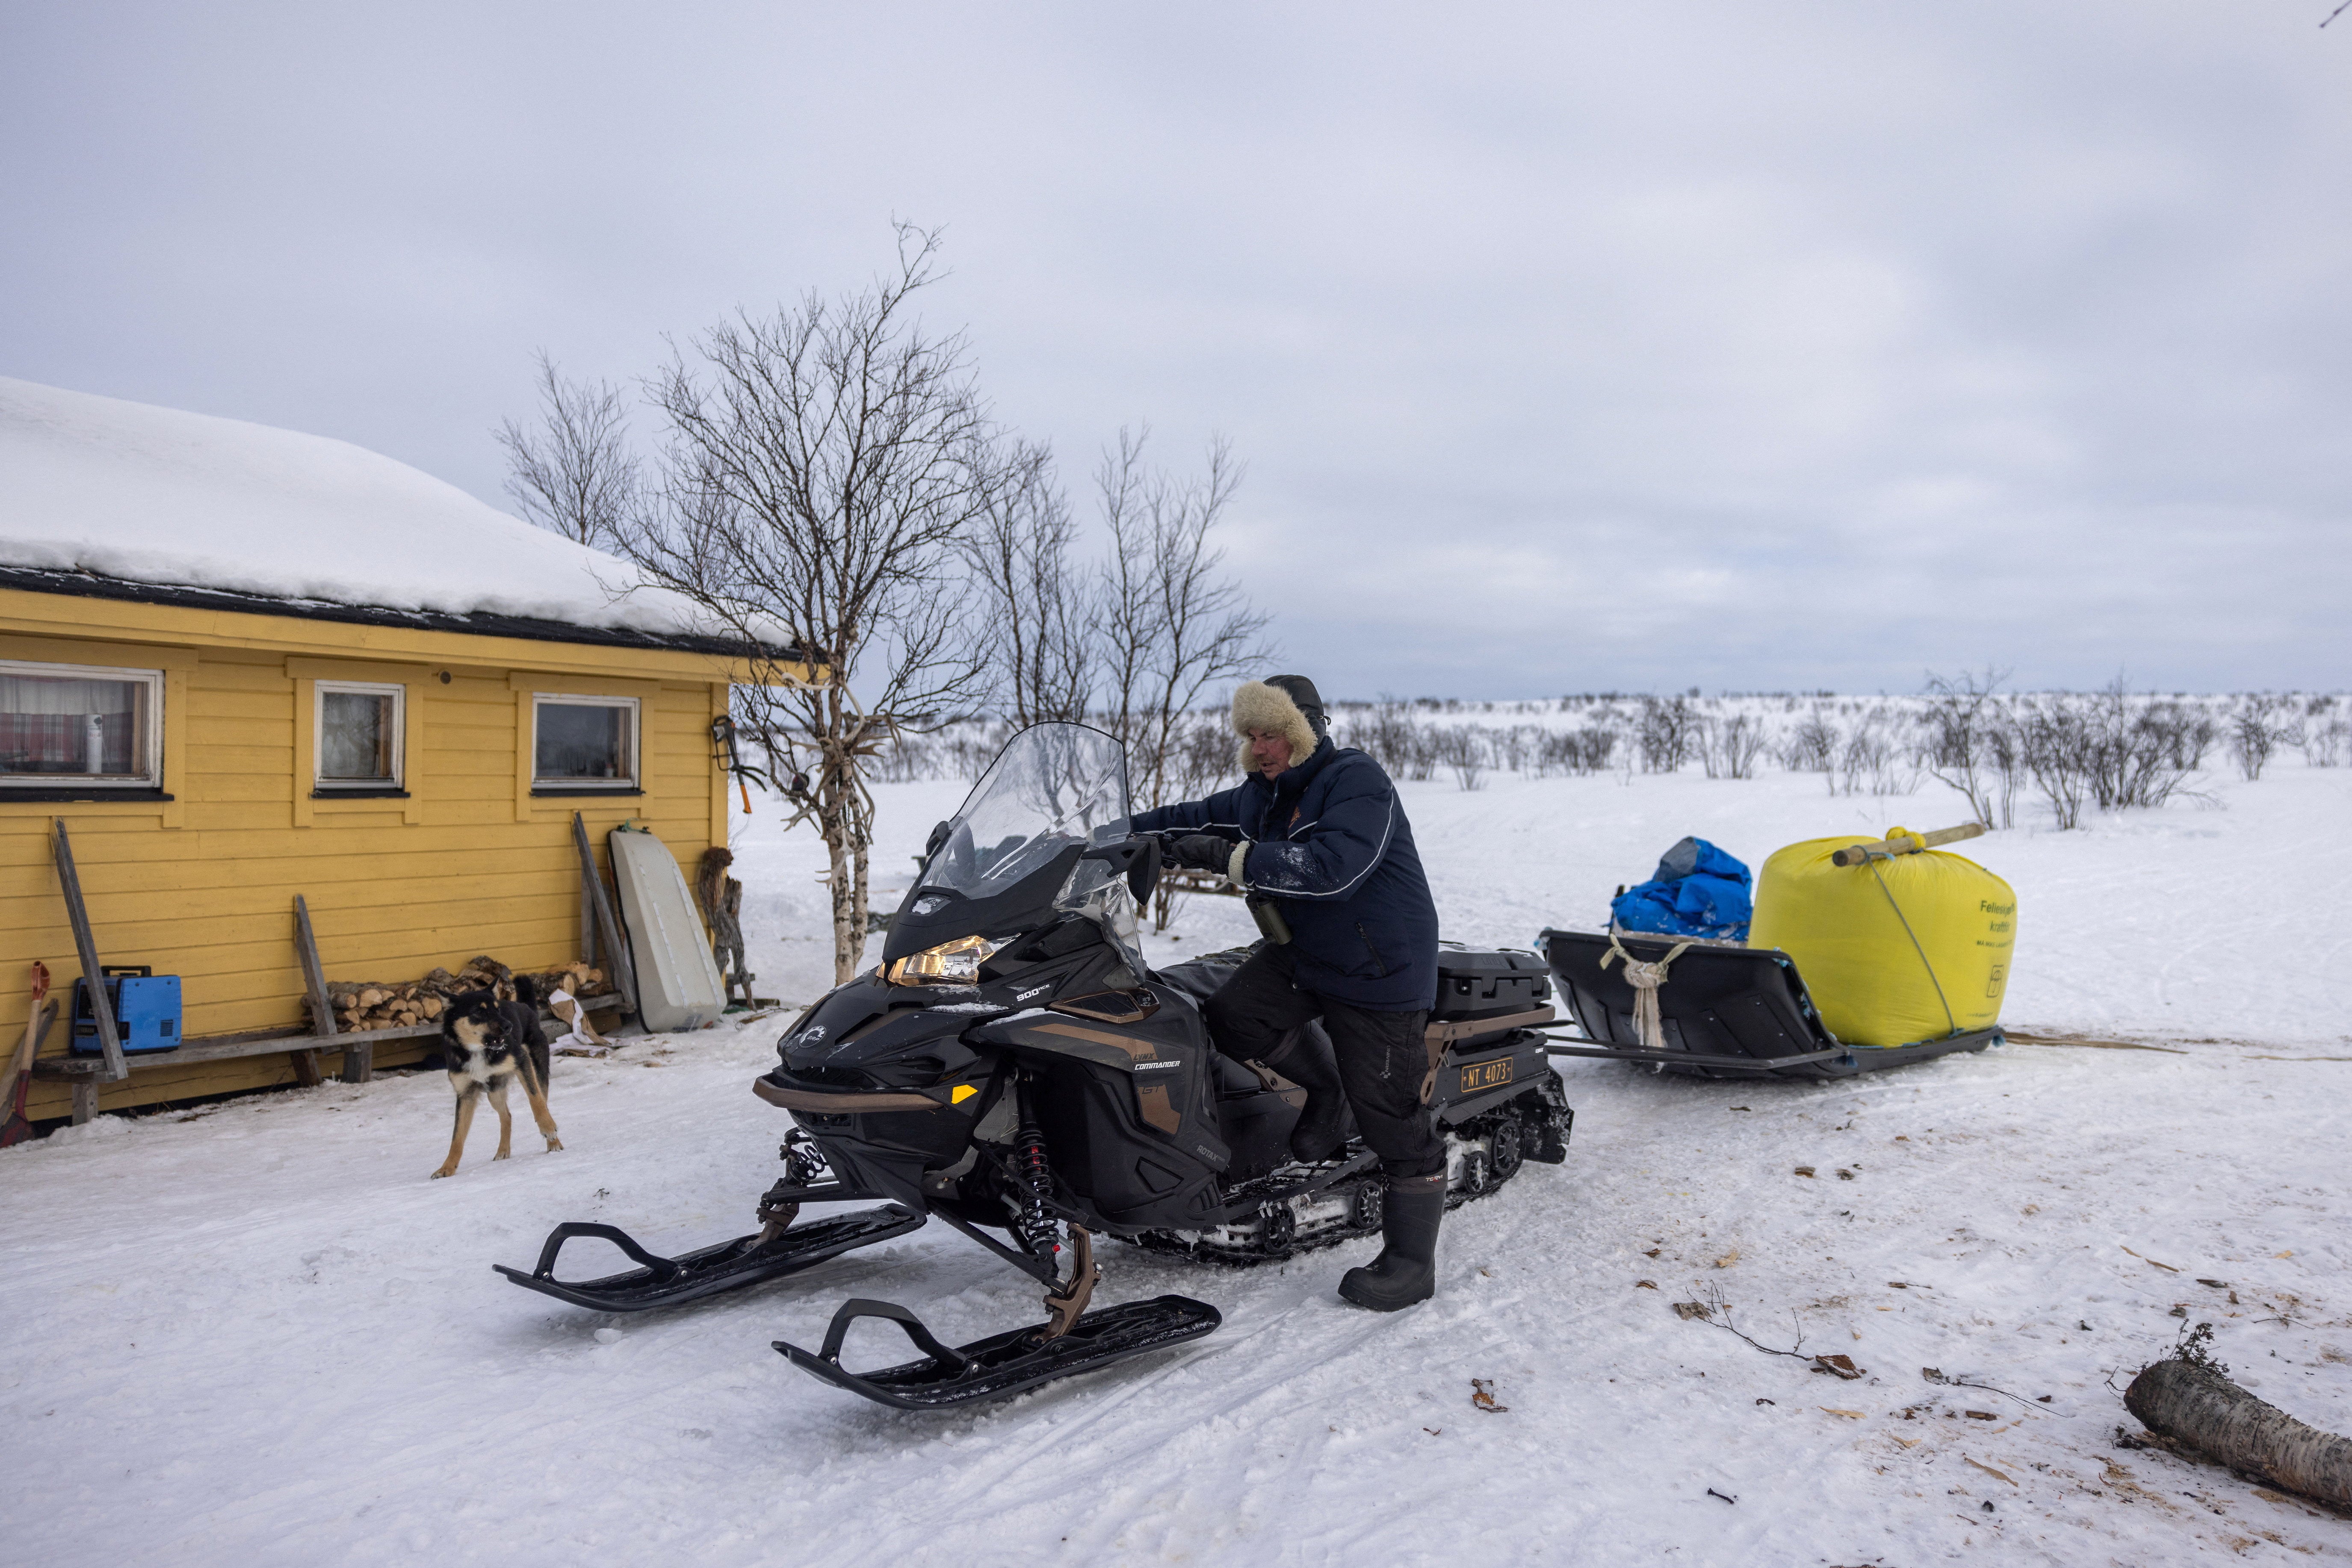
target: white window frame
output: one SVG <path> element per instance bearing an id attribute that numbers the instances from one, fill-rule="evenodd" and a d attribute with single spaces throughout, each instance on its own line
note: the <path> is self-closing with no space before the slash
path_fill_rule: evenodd
<path id="1" fill-rule="evenodd" d="M 531 787 L 533 794 L 635 793 L 642 790 L 642 701 L 637 698 L 534 691 L 532 695 L 531 725 L 528 760 L 532 775 Z M 541 709 L 549 704 L 625 709 L 630 713 L 626 777 L 608 779 L 540 776 L 537 772 L 539 718 Z"/>
<path id="2" fill-rule="evenodd" d="M 149 690 L 143 749 L 148 766 L 146 773 L 133 777 L 112 777 L 79 773 L 0 773 L 0 790 L 93 790 L 160 791 L 163 786 L 163 749 L 165 684 L 163 669 L 125 668 L 0 659 L 0 673 L 54 678 L 93 679 L 145 683 Z"/>
<path id="3" fill-rule="evenodd" d="M 405 740 L 407 688 L 403 684 L 317 679 L 312 683 L 312 779 L 314 791 L 329 794 L 377 792 L 405 789 Z M 323 774 L 323 753 L 326 727 L 323 704 L 329 693 L 347 693 L 390 697 L 392 700 L 391 729 L 391 777 L 387 779 L 330 779 Z"/>

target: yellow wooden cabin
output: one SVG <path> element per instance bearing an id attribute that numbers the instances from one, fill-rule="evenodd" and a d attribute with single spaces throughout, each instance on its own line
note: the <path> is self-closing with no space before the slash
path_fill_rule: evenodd
<path id="1" fill-rule="evenodd" d="M 28 965 L 45 960 L 64 1003 L 80 969 L 53 846 L 64 821 L 99 959 L 182 977 L 181 1051 L 128 1058 L 129 1076 L 95 1085 L 95 1109 L 110 1110 L 292 1082 L 337 1053 L 204 1051 L 207 1038 L 314 1029 L 292 905 L 304 898 L 328 980 L 405 980 L 489 952 L 518 969 L 550 969 L 585 954 L 575 812 L 600 854 L 607 830 L 629 817 L 651 827 L 691 875 L 705 847 L 725 842 L 729 781 L 712 739 L 734 682 L 753 678 L 746 647 L 699 634 L 687 602 L 632 584 L 623 563 L 542 531 L 387 458 L 319 437 L 0 380 L 0 1041 L 20 1044 L 29 1014 Z M 92 1107 L 90 1079 L 63 1079 L 68 1028 L 49 1028 L 27 1110 L 37 1121 Z M 434 1042 L 414 1037 L 373 1046 L 373 1066 L 415 1061 Z"/>

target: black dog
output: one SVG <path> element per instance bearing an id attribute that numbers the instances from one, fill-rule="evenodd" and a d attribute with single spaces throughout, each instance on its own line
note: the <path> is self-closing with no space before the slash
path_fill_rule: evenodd
<path id="1" fill-rule="evenodd" d="M 537 1125 L 551 1152 L 562 1149 L 545 1096 L 551 1057 L 549 1042 L 539 1020 L 536 994 L 530 980 L 518 977 L 513 983 L 520 1000 L 505 1002 L 495 990 L 476 990 L 451 999 L 440 1020 L 445 1064 L 457 1100 L 453 1142 L 445 1163 L 432 1173 L 435 1178 L 451 1176 L 457 1168 L 478 1103 L 487 1090 L 502 1123 L 496 1160 L 509 1157 L 512 1121 L 507 1098 L 509 1082 L 520 1077 Z"/>

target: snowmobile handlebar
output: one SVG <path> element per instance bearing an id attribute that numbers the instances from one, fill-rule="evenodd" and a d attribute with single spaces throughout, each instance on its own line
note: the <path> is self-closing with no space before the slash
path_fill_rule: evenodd
<path id="1" fill-rule="evenodd" d="M 1131 895 L 1139 907 L 1148 900 L 1160 879 L 1163 858 L 1163 840 L 1157 833 L 1144 833 L 1116 843 L 1091 846 L 1082 852 L 1081 858 L 1105 861 L 1127 877 Z"/>

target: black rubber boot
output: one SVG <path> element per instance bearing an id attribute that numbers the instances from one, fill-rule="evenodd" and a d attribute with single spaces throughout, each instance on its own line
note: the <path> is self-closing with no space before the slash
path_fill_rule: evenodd
<path id="1" fill-rule="evenodd" d="M 1290 1135 L 1290 1149 L 1294 1158 L 1306 1163 L 1328 1159 L 1345 1142 L 1348 1103 L 1336 1065 L 1307 1029 L 1301 1028 L 1282 1047 L 1264 1058 L 1265 1066 L 1306 1089 L 1308 1096 Z"/>
<path id="2" fill-rule="evenodd" d="M 1429 1176 L 1389 1179 L 1385 1196 L 1382 1223 L 1383 1248 L 1372 1264 L 1347 1270 L 1337 1290 L 1344 1300 L 1372 1310 L 1391 1311 L 1428 1300 L 1434 1294 L 1434 1252 L 1445 1203 L 1446 1177 L 1443 1172 Z"/>

